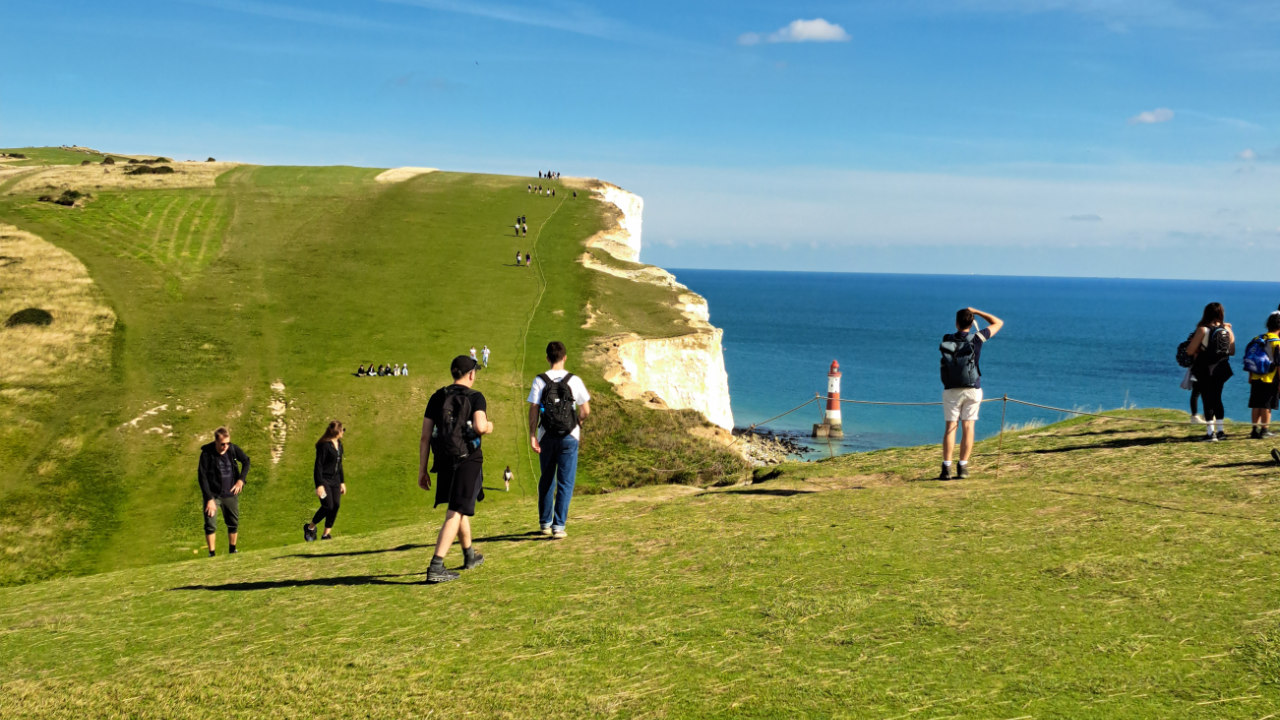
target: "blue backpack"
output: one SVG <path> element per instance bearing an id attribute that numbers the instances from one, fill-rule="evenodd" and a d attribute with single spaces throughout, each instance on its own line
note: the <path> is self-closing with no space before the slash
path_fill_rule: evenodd
<path id="1" fill-rule="evenodd" d="M 1247 372 L 1257 375 L 1264 375 L 1270 373 L 1274 367 L 1274 363 L 1267 350 L 1268 341 L 1261 336 L 1257 336 L 1250 341 L 1245 349 L 1242 361 L 1243 369 Z"/>

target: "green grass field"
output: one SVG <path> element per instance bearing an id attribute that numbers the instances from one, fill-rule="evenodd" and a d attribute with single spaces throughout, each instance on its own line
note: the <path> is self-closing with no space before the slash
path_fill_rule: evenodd
<path id="1" fill-rule="evenodd" d="M 253 459 L 242 529 L 245 543 L 260 548 L 289 542 L 314 503 L 310 478 L 314 442 L 330 418 L 345 421 L 350 489 L 364 499 L 343 509 L 344 531 L 363 532 L 419 521 L 425 509 L 414 484 L 422 410 L 430 393 L 447 382 L 450 358 L 488 343 L 494 358 L 479 382 L 498 430 L 485 447 L 491 475 L 510 463 L 525 495 L 537 485 L 523 430 L 528 382 L 545 367 L 542 351 L 549 339 L 562 339 L 577 358 L 597 331 L 582 330 L 586 303 L 608 296 L 639 332 L 671 333 L 671 295 L 581 268 L 582 241 L 602 227 L 605 207 L 586 196 L 538 197 L 525 192 L 526 178 L 436 172 L 396 184 L 375 183 L 376 169 L 242 166 L 223 174 L 214 188 L 96 191 L 83 210 L 37 202 L 32 194 L 0 195 L 0 218 L 72 252 L 84 263 L 118 320 L 109 367 L 65 368 L 64 386 L 45 403 L 7 408 L 0 394 L 0 417 L 21 416 L 21 426 L 5 434 L 0 463 L 0 523 L 12 543 L 0 557 L 0 584 L 190 558 L 201 543 L 199 496 L 193 474 L 199 447 L 224 423 Z M 686 412 L 662 419 L 673 435 L 664 439 L 643 431 L 656 414 L 616 398 L 597 374 L 572 362 L 598 397 L 592 439 L 584 445 L 579 486 L 583 492 L 672 478 L 651 469 L 657 456 L 707 467 L 706 481 L 743 473 L 741 462 L 689 438 L 684 429 L 702 422 Z M 403 363 L 412 369 L 409 378 L 356 378 L 360 363 Z M 518 214 L 528 216 L 530 235 L 516 239 L 510 226 Z M 283 429 L 272 429 L 271 403 L 284 403 Z M 534 267 L 515 267 L 515 250 L 533 252 Z"/>
<path id="2" fill-rule="evenodd" d="M 662 486 L 575 498 L 567 541 L 534 537 L 534 499 L 481 504 L 474 526 L 487 563 L 452 584 L 422 584 L 438 517 L 426 515 L 415 524 L 333 541 L 0 589 L 0 713 L 8 717 L 202 717 L 215 710 L 228 717 L 580 717 L 1157 718 L 1264 718 L 1280 710 L 1280 595 L 1275 558 L 1280 539 L 1276 473 L 1261 444 L 1238 438 L 1212 445 L 1186 442 L 1186 429 L 1089 419 L 1016 434 L 979 443 L 971 480 L 935 483 L 938 447 L 892 450 L 785 468 L 766 482 L 720 489 Z M 1181 418 L 1181 413 L 1137 412 L 1127 416 Z"/>

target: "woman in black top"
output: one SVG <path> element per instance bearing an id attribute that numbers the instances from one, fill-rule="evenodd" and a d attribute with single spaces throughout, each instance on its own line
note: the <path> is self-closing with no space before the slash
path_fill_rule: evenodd
<path id="1" fill-rule="evenodd" d="M 1223 424 L 1225 412 L 1222 401 L 1223 385 L 1233 374 L 1228 358 L 1236 352 L 1235 339 L 1231 324 L 1225 322 L 1224 308 L 1220 303 L 1214 302 L 1206 305 L 1200 322 L 1190 341 L 1187 352 L 1193 359 L 1192 371 L 1203 402 L 1206 425 L 1205 441 L 1217 441 L 1226 438 Z"/>
<path id="2" fill-rule="evenodd" d="M 320 506 L 310 522 L 304 524 L 304 540 L 308 542 L 316 540 L 317 525 L 322 518 L 326 524 L 322 540 L 331 540 L 331 533 L 340 505 L 340 497 L 346 493 L 343 465 L 344 448 L 341 440 L 344 434 L 344 428 L 341 422 L 335 420 L 330 422 L 325 432 L 316 444 L 316 456 L 313 475 L 317 495 L 320 500 Z"/>

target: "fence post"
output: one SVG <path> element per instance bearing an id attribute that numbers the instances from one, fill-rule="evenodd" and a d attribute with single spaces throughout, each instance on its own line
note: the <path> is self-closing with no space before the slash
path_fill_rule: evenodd
<path id="1" fill-rule="evenodd" d="M 1005 427 L 1005 421 L 1007 409 L 1008 397 L 1006 393 L 1002 397 L 1002 410 L 1001 423 L 998 444 L 998 452 L 995 479 L 998 483 L 1000 474 L 1000 470 L 1003 454 L 1003 439 Z"/>

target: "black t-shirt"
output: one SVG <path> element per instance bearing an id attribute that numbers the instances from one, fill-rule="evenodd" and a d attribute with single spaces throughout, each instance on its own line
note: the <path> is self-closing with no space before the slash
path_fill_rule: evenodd
<path id="1" fill-rule="evenodd" d="M 441 417 L 445 396 L 451 387 L 463 387 L 455 385 L 440 388 L 431 396 L 425 410 L 424 417 L 429 418 L 433 421 L 435 428 L 439 428 L 442 421 Z M 487 403 L 482 393 L 468 389 L 472 413 L 479 411 L 487 412 Z"/>

